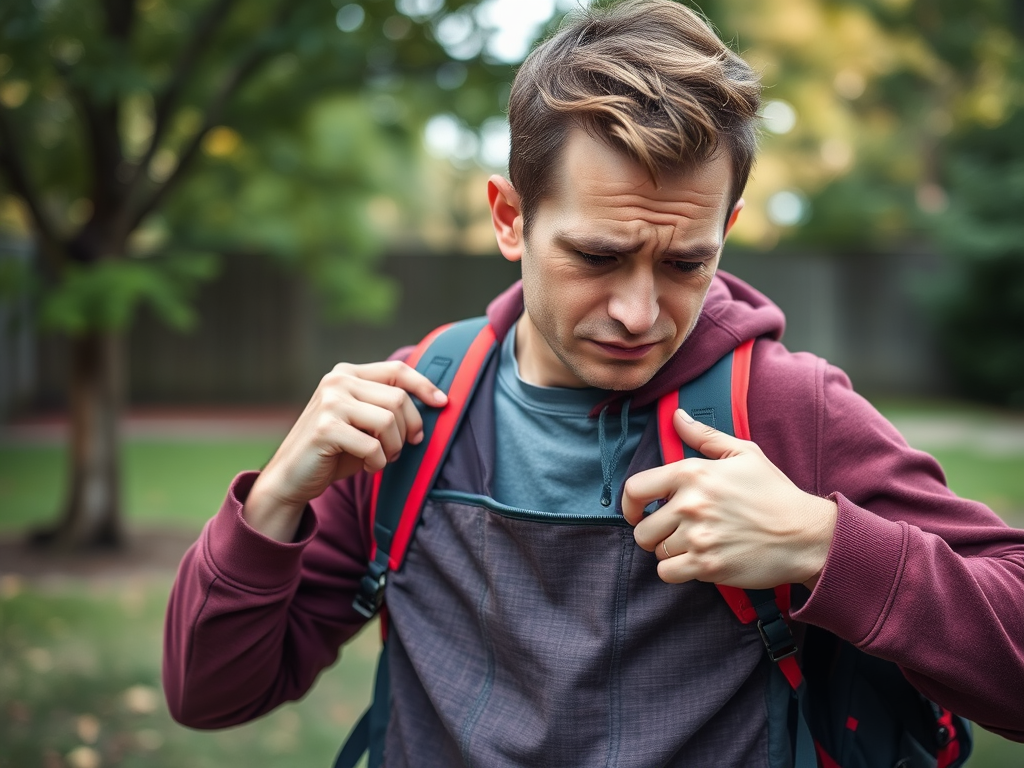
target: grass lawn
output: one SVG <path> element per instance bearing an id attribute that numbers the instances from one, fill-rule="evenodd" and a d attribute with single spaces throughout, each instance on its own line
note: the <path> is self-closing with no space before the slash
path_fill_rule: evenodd
<path id="1" fill-rule="evenodd" d="M 190 441 L 128 440 L 123 447 L 124 507 L 130 524 L 150 524 L 198 531 L 204 521 L 217 511 L 230 479 L 241 470 L 260 468 L 267 462 L 278 445 L 278 440 L 265 438 L 248 440 Z M 18 446 L 0 446 L 0 532 L 17 531 L 54 520 L 62 498 L 66 457 L 63 445 L 30 444 Z"/>
<path id="2" fill-rule="evenodd" d="M 169 579 L 39 590 L 22 587 L 9 575 L 0 584 L 0 768 L 97 768 L 117 765 L 126 768 L 284 768 L 330 766 L 341 742 L 369 699 L 377 651 L 376 625 L 369 627 L 346 648 L 342 662 L 326 672 L 303 702 L 286 705 L 270 715 L 247 725 L 217 732 L 195 732 L 178 725 L 169 717 L 160 687 L 160 661 L 163 612 L 170 584 Z"/>
<path id="3" fill-rule="evenodd" d="M 1010 455 L 1002 456 L 982 455 L 968 450 L 944 448 L 931 451 L 945 471 L 950 488 L 960 496 L 983 502 L 1010 524 L 1016 527 L 1024 527 L 1024 455 Z"/>

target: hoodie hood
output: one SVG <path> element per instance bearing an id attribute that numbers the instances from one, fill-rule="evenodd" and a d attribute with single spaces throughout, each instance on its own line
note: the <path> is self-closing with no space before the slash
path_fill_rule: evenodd
<path id="1" fill-rule="evenodd" d="M 618 411 L 619 403 L 628 398 L 634 408 L 654 403 L 663 393 L 677 389 L 706 371 L 716 362 L 745 341 L 764 336 L 777 340 L 781 338 L 785 327 L 783 312 L 763 294 L 733 275 L 719 269 L 713 280 L 695 328 L 676 353 L 649 382 L 636 390 L 611 393 L 608 399 L 595 408 L 594 416 L 607 404 L 612 412 Z M 524 308 L 521 282 L 517 282 L 489 303 L 487 315 L 500 343 L 522 313 Z"/>

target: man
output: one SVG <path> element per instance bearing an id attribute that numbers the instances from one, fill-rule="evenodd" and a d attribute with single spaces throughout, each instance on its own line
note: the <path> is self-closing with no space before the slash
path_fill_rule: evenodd
<path id="1" fill-rule="evenodd" d="M 789 746 L 785 722 L 768 717 L 771 666 L 756 630 L 739 625 L 713 584 L 758 588 L 796 584 L 794 617 L 901 666 L 907 678 L 932 700 L 1009 737 L 1024 740 L 1024 614 L 1024 534 L 1007 528 L 987 508 L 951 495 L 934 460 L 908 448 L 898 434 L 825 362 L 781 347 L 781 312 L 749 286 L 717 270 L 724 239 L 742 207 L 741 193 L 753 162 L 758 79 L 692 12 L 667 0 L 638 0 L 574 20 L 533 53 L 517 74 L 510 103 L 511 181 L 492 176 L 488 192 L 498 246 L 506 259 L 521 262 L 523 280 L 492 303 L 488 313 L 499 342 L 426 506 L 403 567 L 387 586 L 392 703 L 385 750 L 387 766 L 763 766 Z M 365 620 L 350 606 L 368 560 L 371 476 L 423 438 L 422 419 L 411 398 L 442 409 L 446 396 L 403 362 L 340 365 L 327 375 L 265 470 L 236 477 L 223 507 L 183 561 L 168 613 L 164 680 L 172 715 L 195 728 L 241 723 L 303 694 Z M 684 442 L 707 456 L 660 466 L 651 404 L 698 376 L 747 339 L 755 339 L 750 376 L 750 443 L 720 433 L 677 411 L 672 424 Z"/>

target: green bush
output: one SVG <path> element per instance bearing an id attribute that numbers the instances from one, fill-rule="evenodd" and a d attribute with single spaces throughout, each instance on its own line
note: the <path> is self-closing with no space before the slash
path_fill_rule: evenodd
<path id="1" fill-rule="evenodd" d="M 1024 151 L 1020 139 L 1024 134 L 1024 111 L 1019 111 L 1010 119 L 995 129 L 973 129 L 954 141 L 944 164 L 945 183 L 949 191 L 949 208 L 936 216 L 939 249 L 946 264 L 946 275 L 923 291 L 939 330 L 939 342 L 960 395 L 1000 405 L 1024 408 L 1024 216 Z"/>

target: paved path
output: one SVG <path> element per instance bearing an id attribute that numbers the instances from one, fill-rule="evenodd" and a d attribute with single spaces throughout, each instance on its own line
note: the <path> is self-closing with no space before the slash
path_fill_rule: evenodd
<path id="1" fill-rule="evenodd" d="M 945 415 L 939 416 L 921 415 L 898 416 L 892 419 L 893 423 L 912 446 L 921 450 L 928 451 L 946 448 L 962 448 L 976 453 L 1000 456 L 1020 455 L 1024 460 L 1024 417 L 1014 417 L 999 418 L 992 416 Z"/>
<path id="2" fill-rule="evenodd" d="M 212 440 L 258 438 L 283 438 L 299 414 L 299 409 L 288 407 L 248 408 L 131 409 L 122 420 L 122 434 L 128 438 L 154 438 L 174 440 Z M 14 420 L 7 424 L 0 424 L 0 444 L 37 443 L 57 443 L 66 441 L 69 432 L 66 418 L 59 414 L 55 414 Z"/>

